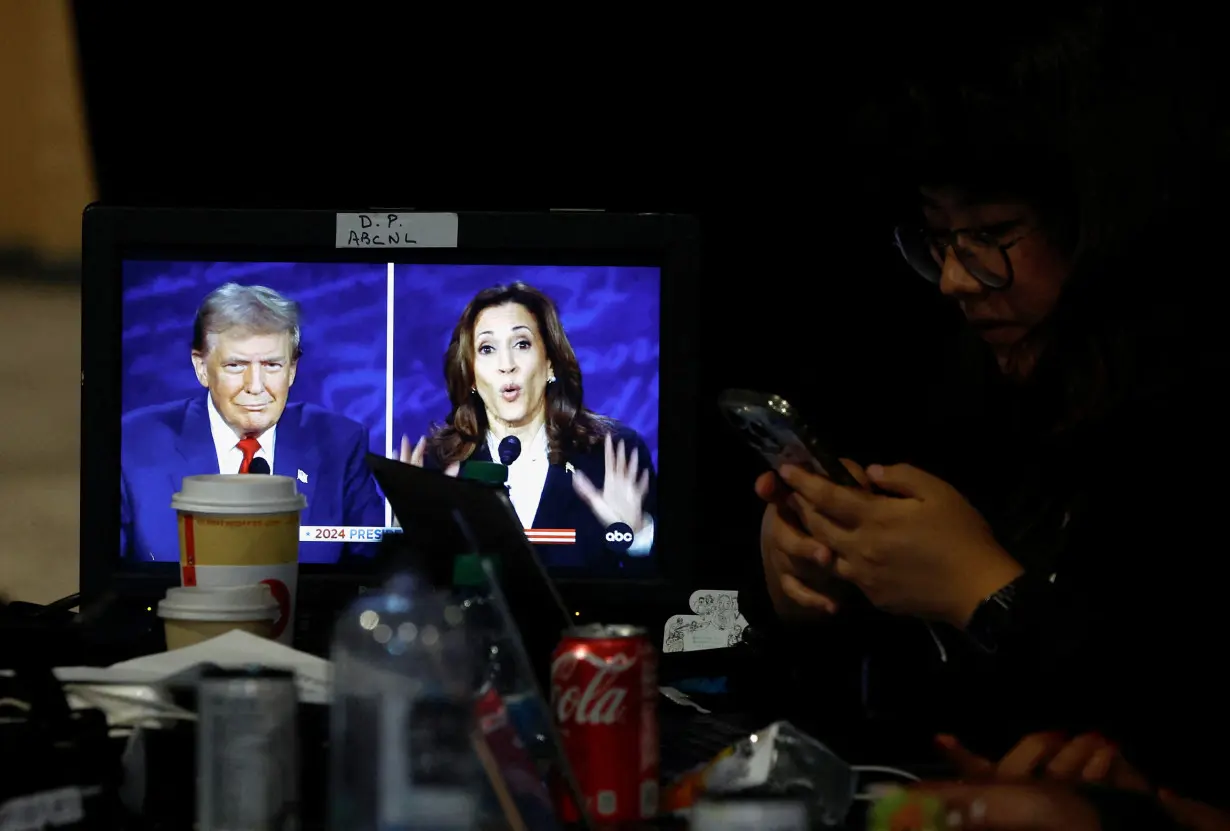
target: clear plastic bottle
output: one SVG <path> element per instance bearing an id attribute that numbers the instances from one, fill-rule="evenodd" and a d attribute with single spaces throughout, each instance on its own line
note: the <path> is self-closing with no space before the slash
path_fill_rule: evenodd
<path id="1" fill-rule="evenodd" d="M 475 554 L 456 557 L 454 575 L 455 591 L 465 615 L 467 632 L 475 658 L 475 686 L 480 698 L 490 690 L 500 697 L 519 736 L 532 756 L 539 761 L 550 761 L 553 752 L 547 743 L 545 722 L 549 717 L 549 711 L 545 711 L 528 662 L 517 654 L 515 622 L 507 619 L 490 596 L 489 579 L 482 565 L 484 559 Z"/>
<path id="2" fill-rule="evenodd" d="M 498 561 L 472 554 L 457 556 L 454 561 L 453 583 L 454 594 L 464 613 L 467 634 L 474 657 L 472 667 L 475 674 L 474 689 L 480 696 L 487 687 L 494 686 L 499 694 L 504 695 L 509 692 L 508 685 L 515 684 L 515 666 L 505 635 L 510 622 L 505 621 L 490 596 L 489 579 L 484 563 L 490 563 L 494 572 L 498 574 Z"/>
<path id="3" fill-rule="evenodd" d="M 558 828 L 547 783 L 555 760 L 546 735 L 550 717 L 538 692 L 526 657 L 519 654 L 515 626 L 492 595 L 492 585 L 498 561 L 474 555 L 457 556 L 454 565 L 454 590 L 465 616 L 465 628 L 475 660 L 473 667 L 480 732 L 504 778 L 508 794 L 525 827 L 546 831 Z M 499 818 L 503 811 L 494 792 L 485 802 L 486 816 Z"/>
<path id="4" fill-rule="evenodd" d="M 332 655 L 334 704 L 331 714 L 330 827 L 336 831 L 460 831 L 475 828 L 485 780 L 474 749 L 473 662 L 462 609 L 452 600 L 409 574 L 395 576 L 380 592 L 363 596 L 345 611 L 335 627 Z"/>

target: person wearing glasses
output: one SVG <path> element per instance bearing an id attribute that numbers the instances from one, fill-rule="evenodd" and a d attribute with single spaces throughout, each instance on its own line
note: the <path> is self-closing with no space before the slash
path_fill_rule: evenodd
<path id="1" fill-rule="evenodd" d="M 1229 459 L 1221 401 L 1226 351 L 1215 320 L 1227 266 L 1208 246 L 1223 237 L 1201 191 L 1218 174 L 1200 125 L 1206 103 L 1189 55 L 1162 50 L 1141 21 L 1074 4 L 1063 21 L 1020 34 L 1021 47 L 962 57 L 956 70 L 912 83 L 891 135 L 919 140 L 899 154 L 898 183 L 912 205 L 896 229 L 896 245 L 911 269 L 959 308 L 998 375 L 992 396 L 974 408 L 965 397 L 928 426 L 952 436 L 978 464 L 961 475 L 946 476 L 892 459 L 846 463 L 865 488 L 848 488 L 793 467 L 761 476 L 754 489 L 766 503 L 759 540 L 768 593 L 778 620 L 804 650 L 822 642 L 807 625 L 839 615 L 856 622 L 825 631 L 876 636 L 863 652 L 861 696 L 920 734 L 954 733 L 992 759 L 1008 751 L 1013 738 L 1042 729 L 1106 735 L 1157 783 L 1194 796 L 1224 797 L 1215 771 L 1183 748 L 1197 738 L 1215 748 L 1229 745 L 1223 704 L 1230 699 L 1217 651 L 1226 627 L 1225 515 L 1230 495 L 1220 474 Z M 974 49 L 981 39 L 946 31 L 940 41 Z M 893 690 L 872 690 L 876 677 L 904 679 Z"/>
<path id="2" fill-rule="evenodd" d="M 947 296 L 956 301 L 970 326 L 992 351 L 1002 372 L 1021 380 L 1029 375 L 1038 356 L 1038 339 L 1042 326 L 1056 305 L 1072 263 L 1058 229 L 1050 228 L 1044 215 L 1026 200 L 957 185 L 920 187 L 920 221 L 897 226 L 894 241 L 910 266 Z"/>

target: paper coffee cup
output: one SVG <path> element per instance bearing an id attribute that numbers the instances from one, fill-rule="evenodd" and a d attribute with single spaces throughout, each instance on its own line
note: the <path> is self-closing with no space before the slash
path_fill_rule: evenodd
<path id="1" fill-rule="evenodd" d="M 268 584 L 256 584 L 236 587 L 192 587 L 172 588 L 158 606 L 158 614 L 164 622 L 168 651 L 195 644 L 233 630 L 242 630 L 270 639 L 273 635 L 275 622 L 283 613 Z"/>
<path id="2" fill-rule="evenodd" d="M 267 584 L 282 613 L 275 623 L 273 637 L 283 643 L 291 643 L 297 588 L 300 513 L 307 503 L 292 477 L 256 474 L 217 474 L 184 477 L 181 491 L 173 495 L 172 508 L 177 510 L 182 584 L 186 587 L 222 587 Z"/>

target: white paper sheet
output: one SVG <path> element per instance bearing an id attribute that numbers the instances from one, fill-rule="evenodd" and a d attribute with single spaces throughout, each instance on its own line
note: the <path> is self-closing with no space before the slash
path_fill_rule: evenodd
<path id="1" fill-rule="evenodd" d="M 307 703 L 329 703 L 331 699 L 331 665 L 328 661 L 246 632 L 235 630 L 190 647 L 144 656 L 105 668 L 73 667 L 55 669 L 55 674 L 63 684 L 120 684 L 153 683 L 201 663 L 212 663 L 225 668 L 239 668 L 256 664 L 267 667 L 293 671 L 296 676 L 300 700 Z"/>

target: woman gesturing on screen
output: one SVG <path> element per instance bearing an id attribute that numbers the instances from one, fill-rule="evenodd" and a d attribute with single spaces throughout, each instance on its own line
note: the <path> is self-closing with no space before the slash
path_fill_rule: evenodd
<path id="1" fill-rule="evenodd" d="M 525 528 L 575 530 L 576 545 L 554 545 L 541 549 L 548 564 L 579 567 L 612 560 L 619 554 L 636 557 L 652 553 L 657 480 L 648 446 L 636 432 L 583 407 L 582 372 L 553 302 L 544 293 L 522 282 L 482 290 L 469 302 L 457 322 L 445 356 L 445 375 L 452 409 L 444 424 L 413 446 L 403 437 L 401 460 L 456 473 L 465 461 L 500 461 L 508 465 L 510 498 Z"/>

